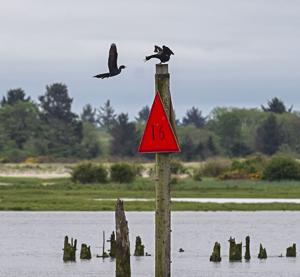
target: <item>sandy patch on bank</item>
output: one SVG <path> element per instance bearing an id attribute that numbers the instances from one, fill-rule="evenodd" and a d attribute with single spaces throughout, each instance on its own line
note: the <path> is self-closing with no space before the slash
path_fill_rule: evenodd
<path id="1" fill-rule="evenodd" d="M 66 178 L 70 177 L 70 173 L 62 173 L 44 172 L 43 173 L 37 172 L 1 172 L 0 175 L 0 177 L 21 177 L 19 178 L 25 177 L 38 178 L 42 179 L 61 178 Z"/>
<path id="2" fill-rule="evenodd" d="M 75 164 L 0 164 L 0 177 L 6 177 L 35 178 L 45 179 L 58 178 L 66 178 L 70 177 L 71 168 Z"/>

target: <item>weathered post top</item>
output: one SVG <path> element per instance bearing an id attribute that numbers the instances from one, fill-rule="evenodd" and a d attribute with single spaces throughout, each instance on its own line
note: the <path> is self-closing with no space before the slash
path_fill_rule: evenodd
<path id="1" fill-rule="evenodd" d="M 168 71 L 168 64 L 156 64 L 156 74 L 169 74 Z"/>

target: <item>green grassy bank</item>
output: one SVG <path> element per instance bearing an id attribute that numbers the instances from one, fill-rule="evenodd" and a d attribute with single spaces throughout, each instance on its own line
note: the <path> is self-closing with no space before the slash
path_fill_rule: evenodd
<path id="1" fill-rule="evenodd" d="M 104 201 L 94 201 L 98 198 L 106 198 L 108 199 L 120 197 L 133 198 L 154 198 L 155 194 L 154 181 L 148 178 L 139 178 L 131 184 L 119 184 L 113 183 L 85 185 L 72 183 L 68 178 L 56 179 L 20 178 L 12 177 L 0 177 L 0 210 L 43 211 L 101 211 L 114 210 L 114 202 L 110 200 Z M 253 181 L 220 181 L 208 178 L 199 183 L 188 178 L 171 185 L 172 197 L 186 197 L 255 198 L 300 198 L 300 182 L 277 182 Z M 225 211 L 238 210 L 245 211 L 268 210 L 300 210 L 300 204 L 273 203 L 265 204 L 238 204 L 230 203 L 226 204 L 208 203 L 179 203 L 177 202 L 172 204 L 172 210 L 177 211 Z M 155 206 L 154 202 L 127 202 L 125 205 L 127 211 L 153 211 Z"/>

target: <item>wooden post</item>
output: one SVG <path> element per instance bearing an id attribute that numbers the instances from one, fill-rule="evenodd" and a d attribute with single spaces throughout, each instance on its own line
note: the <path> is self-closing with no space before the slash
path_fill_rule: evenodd
<path id="1" fill-rule="evenodd" d="M 155 277 L 170 277 L 170 244 L 171 238 L 170 234 L 171 230 L 170 228 L 171 224 L 170 201 L 170 181 L 171 177 L 170 168 L 170 154 L 166 153 L 156 153 L 156 201 L 155 224 Z M 170 93 L 169 82 L 170 77 L 168 71 L 168 64 L 156 64 L 155 87 L 160 94 L 166 113 L 169 118 L 175 134 L 176 134 L 175 126 L 175 122 Z"/>
<path id="2" fill-rule="evenodd" d="M 76 252 L 77 240 L 73 241 L 73 238 L 72 238 L 70 243 L 69 244 L 68 237 L 69 236 L 65 236 L 64 242 L 63 255 L 63 259 L 65 262 L 68 261 L 76 261 Z"/>
<path id="3" fill-rule="evenodd" d="M 246 248 L 245 255 L 244 257 L 246 261 L 249 261 L 251 259 L 250 250 L 250 236 L 247 236 L 246 239 Z"/>
<path id="4" fill-rule="evenodd" d="M 267 259 L 267 255 L 266 248 L 263 248 L 262 244 L 260 244 L 260 248 L 258 256 L 259 259 Z"/>
<path id="5" fill-rule="evenodd" d="M 102 250 L 102 255 L 98 255 L 95 257 L 99 258 L 103 258 L 104 259 L 109 257 L 109 255 L 105 250 L 105 231 L 103 231 L 103 235 Z"/>
<path id="6" fill-rule="evenodd" d="M 232 238 L 230 237 L 229 241 L 230 245 L 229 250 L 229 261 L 241 261 L 242 259 L 242 243 L 236 243 L 234 238 Z"/>
<path id="7" fill-rule="evenodd" d="M 115 216 L 116 224 L 116 277 L 131 277 L 130 256 L 130 251 L 129 232 L 124 210 L 123 203 L 124 202 L 119 199 L 117 200 Z"/>
<path id="8" fill-rule="evenodd" d="M 220 262 L 221 260 L 221 247 L 220 243 L 216 242 L 215 243 L 212 254 L 210 257 L 210 261 L 213 262 Z"/>
<path id="9" fill-rule="evenodd" d="M 137 236 L 136 239 L 135 247 L 134 256 L 144 256 L 144 248 L 145 248 L 143 244 L 142 243 L 141 237 L 139 236 Z"/>
<path id="10" fill-rule="evenodd" d="M 85 245 L 87 244 L 82 244 L 81 247 L 80 255 L 80 259 L 84 259 L 89 260 L 92 258 L 90 247 L 90 246 Z"/>
<path id="11" fill-rule="evenodd" d="M 108 258 L 109 256 L 107 252 L 105 250 L 105 231 L 103 231 L 103 239 L 102 252 L 102 256 L 100 257 L 104 258 Z"/>
<path id="12" fill-rule="evenodd" d="M 110 257 L 115 258 L 116 254 L 116 244 L 115 235 L 114 231 L 113 231 L 110 237 Z"/>
<path id="13" fill-rule="evenodd" d="M 292 246 L 287 248 L 286 253 L 286 257 L 296 257 L 296 245 L 295 242 Z"/>

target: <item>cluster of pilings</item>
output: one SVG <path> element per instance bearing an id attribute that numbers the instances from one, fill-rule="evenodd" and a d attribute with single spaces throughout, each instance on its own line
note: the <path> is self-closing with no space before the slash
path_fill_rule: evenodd
<path id="1" fill-rule="evenodd" d="M 76 251 L 77 239 L 73 243 L 73 239 L 72 237 L 70 244 L 68 241 L 68 236 L 65 236 L 65 239 L 63 251 L 63 260 L 67 262 L 68 261 L 76 261 Z M 110 249 L 109 249 L 107 254 L 104 249 L 102 255 L 97 255 L 97 257 L 106 258 L 110 257 L 112 258 L 116 258 L 116 252 L 117 246 L 116 241 L 115 232 L 113 231 L 110 237 L 110 239 L 106 242 L 110 242 Z M 145 247 L 142 243 L 142 240 L 140 236 L 137 236 L 136 238 L 134 256 L 150 256 L 147 252 L 145 253 L 144 251 Z M 92 258 L 90 247 L 83 243 L 81 246 L 80 255 L 80 259 L 84 259 L 88 260 Z"/>
<path id="2" fill-rule="evenodd" d="M 68 236 L 65 236 L 64 242 L 63 255 L 63 261 L 68 262 L 75 262 L 76 260 L 77 240 L 72 238 L 71 239 L 70 244 L 69 241 Z M 84 259 L 88 260 L 92 258 L 90 247 L 83 243 L 81 246 L 80 255 L 80 259 Z"/>
<path id="3" fill-rule="evenodd" d="M 113 231 L 108 241 L 110 244 L 109 254 L 105 252 L 105 234 L 103 231 L 103 250 L 102 255 L 97 255 L 97 257 L 108 258 L 106 257 L 116 258 L 116 277 L 131 277 L 130 256 L 130 249 L 129 234 L 128 223 L 126 219 L 123 203 L 124 202 L 118 199 L 116 205 L 115 217 L 116 223 L 116 233 Z M 70 244 L 68 240 L 68 236 L 66 236 L 64 242 L 63 255 L 63 259 L 65 262 L 70 261 L 76 262 L 77 240 L 72 238 Z M 148 252 L 144 253 L 145 247 L 142 243 L 142 240 L 140 236 L 136 237 L 134 256 L 151 256 L 147 253 Z M 80 259 L 86 259 L 88 260 L 92 258 L 90 247 L 83 243 L 81 246 Z"/>
<path id="4" fill-rule="evenodd" d="M 235 238 L 230 237 L 229 242 L 229 261 L 233 262 L 236 261 L 242 261 L 242 242 L 238 243 L 236 243 Z M 215 242 L 213 249 L 213 251 L 210 257 L 210 261 L 215 262 L 220 262 L 222 258 L 221 257 L 221 246 L 219 242 Z M 251 259 L 250 250 L 250 237 L 248 236 L 246 237 L 245 252 L 244 258 L 247 262 Z M 293 245 L 287 248 L 286 251 L 286 257 L 296 257 L 296 244 L 293 244 Z M 260 259 L 267 259 L 267 254 L 266 247 L 265 249 L 261 243 L 260 245 L 259 252 L 257 256 Z"/>
<path id="5" fill-rule="evenodd" d="M 77 248 L 76 247 L 77 241 L 76 239 L 74 244 L 72 239 L 71 238 L 71 243 L 68 242 L 68 236 L 66 236 L 65 239 L 63 260 L 66 261 L 76 261 L 76 252 Z M 104 250 L 104 255 L 97 255 L 97 257 L 105 258 L 109 257 L 114 258 L 116 257 L 116 245 L 115 232 L 113 231 L 111 235 L 110 240 L 107 241 L 110 242 L 110 249 L 108 250 L 109 254 L 107 254 Z M 145 247 L 142 243 L 141 237 L 137 235 L 136 240 L 135 247 L 134 256 L 149 256 L 149 254 L 144 252 Z M 92 256 L 91 253 L 90 247 L 83 243 L 81 246 L 80 257 L 80 259 L 91 259 Z"/>

